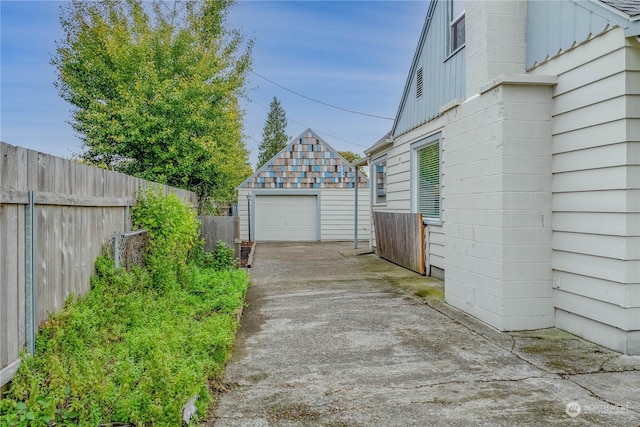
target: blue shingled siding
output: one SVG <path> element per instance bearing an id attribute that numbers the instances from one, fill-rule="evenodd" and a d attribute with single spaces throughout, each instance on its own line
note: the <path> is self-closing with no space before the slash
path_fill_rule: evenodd
<path id="1" fill-rule="evenodd" d="M 304 136 L 293 141 L 277 155 L 271 159 L 253 175 L 244 182 L 240 187 L 249 188 L 291 188 L 295 189 L 312 188 L 322 189 L 327 188 L 354 188 L 355 170 L 349 163 L 312 132 L 308 131 Z M 359 177 L 359 188 L 368 188 L 368 180 L 363 176 Z"/>

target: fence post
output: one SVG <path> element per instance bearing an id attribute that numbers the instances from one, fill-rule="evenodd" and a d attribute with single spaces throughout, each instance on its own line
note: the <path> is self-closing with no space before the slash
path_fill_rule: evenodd
<path id="1" fill-rule="evenodd" d="M 29 202 L 26 210 L 25 227 L 25 330 L 25 335 L 28 352 L 32 354 L 35 352 L 35 306 L 34 283 L 34 217 L 35 191 L 29 190 Z"/>
<path id="2" fill-rule="evenodd" d="M 121 235 L 117 233 L 114 237 L 114 267 L 117 269 L 119 266 L 119 257 L 120 247 L 119 249 Z"/>

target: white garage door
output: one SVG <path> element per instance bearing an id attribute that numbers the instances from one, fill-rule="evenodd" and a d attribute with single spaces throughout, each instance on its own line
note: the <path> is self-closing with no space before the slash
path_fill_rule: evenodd
<path id="1" fill-rule="evenodd" d="M 255 217 L 256 240 L 261 241 L 313 241 L 318 240 L 318 220 L 317 197 L 305 195 L 266 195 L 262 196 L 256 196 Z"/>

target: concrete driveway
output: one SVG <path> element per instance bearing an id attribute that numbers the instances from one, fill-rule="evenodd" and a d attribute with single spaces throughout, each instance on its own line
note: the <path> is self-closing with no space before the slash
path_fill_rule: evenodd
<path id="1" fill-rule="evenodd" d="M 442 301 L 442 283 L 421 276 L 370 255 L 354 255 L 351 243 L 258 243 L 251 273 L 253 277 L 233 357 L 226 369 L 225 384 L 228 392 L 221 394 L 216 414 L 209 422 L 218 426 L 522 426 L 577 425 L 640 426 L 640 358 L 621 355 L 555 329 L 508 334 L 497 331 L 450 307 Z"/>

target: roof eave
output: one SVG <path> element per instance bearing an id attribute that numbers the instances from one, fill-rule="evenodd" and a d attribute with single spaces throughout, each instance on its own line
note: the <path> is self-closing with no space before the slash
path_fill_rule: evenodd
<path id="1" fill-rule="evenodd" d="M 616 8 L 606 3 L 599 0 L 592 0 L 588 2 L 581 2 L 580 5 L 597 14 L 609 20 L 617 25 L 624 30 L 625 37 L 640 36 L 640 14 L 636 15 L 630 15 L 624 11 Z"/>
<path id="2" fill-rule="evenodd" d="M 413 75 L 414 75 L 417 68 L 417 63 L 420 57 L 421 52 L 426 40 L 426 39 L 438 1 L 436 0 L 432 0 L 429 5 L 426 18 L 422 29 L 417 47 L 414 53 L 414 55 L 400 101 L 391 131 L 391 135 L 395 135 L 396 129 L 406 100 L 408 96 Z"/>

